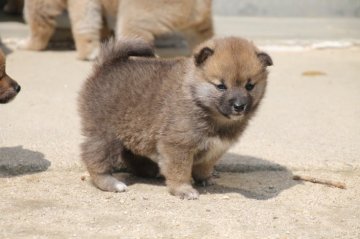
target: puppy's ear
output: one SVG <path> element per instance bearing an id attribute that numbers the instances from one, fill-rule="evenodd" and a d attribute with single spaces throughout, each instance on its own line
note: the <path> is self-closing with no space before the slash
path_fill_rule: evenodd
<path id="1" fill-rule="evenodd" d="M 273 62 L 271 58 L 268 54 L 264 52 L 259 52 L 261 53 L 257 53 L 257 55 L 260 61 L 263 65 L 265 67 L 274 65 L 273 64 Z"/>
<path id="2" fill-rule="evenodd" d="M 198 66 L 202 65 L 206 60 L 206 59 L 212 55 L 213 55 L 214 51 L 215 50 L 213 50 L 208 47 L 206 47 L 202 48 L 198 53 L 195 53 L 194 57 L 195 65 Z"/>

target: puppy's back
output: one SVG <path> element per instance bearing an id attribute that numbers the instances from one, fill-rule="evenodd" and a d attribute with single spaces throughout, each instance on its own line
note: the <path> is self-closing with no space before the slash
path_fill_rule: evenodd
<path id="1" fill-rule="evenodd" d="M 102 130 L 109 132 L 121 131 L 124 135 L 128 132 L 137 132 L 146 124 L 150 125 L 158 116 L 157 112 L 159 111 L 162 99 L 162 89 L 164 84 L 176 86 L 176 81 L 172 82 L 173 78 L 169 78 L 165 76 L 172 73 L 173 66 L 177 64 L 178 60 L 165 60 L 153 58 L 154 54 L 153 48 L 144 41 L 137 39 L 124 39 L 120 41 L 111 40 L 103 46 L 98 60 L 94 66 L 94 71 L 91 76 L 87 79 L 80 93 L 79 102 L 79 109 L 82 120 L 83 132 L 85 135 L 91 132 Z M 139 115 L 146 116 L 146 119 L 139 119 Z M 171 82 L 164 83 L 162 79 L 167 79 Z M 138 124 L 134 123 L 139 120 L 144 123 Z M 103 127 L 99 128 L 100 123 Z"/>

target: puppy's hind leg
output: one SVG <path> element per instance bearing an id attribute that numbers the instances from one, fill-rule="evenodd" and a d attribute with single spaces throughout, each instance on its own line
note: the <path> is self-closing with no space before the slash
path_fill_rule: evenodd
<path id="1" fill-rule="evenodd" d="M 121 156 L 122 148 L 123 148 L 121 142 L 117 140 L 108 141 L 100 137 L 93 137 L 88 139 L 81 145 L 82 153 L 82 159 L 86 166 L 88 170 L 94 184 L 96 186 L 100 189 L 106 191 L 117 192 L 121 192 L 126 191 L 127 187 L 124 183 L 118 180 L 112 176 L 113 169 L 117 166 L 122 162 Z"/>
<path id="2" fill-rule="evenodd" d="M 68 0 L 68 10 L 72 25 L 72 30 L 75 42 L 78 58 L 78 59 L 83 60 L 93 60 L 97 57 L 99 52 L 101 31 L 103 23 L 102 20 L 102 10 L 101 6 L 100 1 L 96 0 Z"/>
<path id="3" fill-rule="evenodd" d="M 35 0 L 25 1 L 24 10 L 24 16 L 26 20 L 30 27 L 30 36 L 26 39 L 19 43 L 18 47 L 21 49 L 37 51 L 44 50 L 47 46 L 55 30 L 56 24 L 55 18 L 61 14 L 65 10 L 66 6 L 66 0 L 47 1 Z"/>

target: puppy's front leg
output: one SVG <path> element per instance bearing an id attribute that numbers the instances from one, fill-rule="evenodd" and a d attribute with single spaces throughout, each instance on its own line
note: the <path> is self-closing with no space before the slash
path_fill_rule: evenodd
<path id="1" fill-rule="evenodd" d="M 191 200 L 198 199 L 199 195 L 198 191 L 193 188 L 191 184 L 191 174 L 193 162 L 193 153 L 189 150 L 180 146 L 176 146 L 168 144 L 161 144 L 159 147 L 161 158 L 159 162 L 160 169 L 166 180 L 166 183 L 170 193 L 183 199 L 187 199 Z"/>
<path id="2" fill-rule="evenodd" d="M 214 158 L 204 162 L 194 165 L 192 169 L 192 175 L 197 185 L 204 186 L 210 186 L 215 184 L 215 182 L 213 180 L 212 176 L 216 162 L 218 161 L 218 158 Z"/>

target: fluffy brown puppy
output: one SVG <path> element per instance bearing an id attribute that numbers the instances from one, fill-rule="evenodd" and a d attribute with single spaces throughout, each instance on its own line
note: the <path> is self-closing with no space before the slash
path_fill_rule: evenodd
<path id="1" fill-rule="evenodd" d="M 21 88 L 16 81 L 15 81 L 6 74 L 5 67 L 5 56 L 1 49 L 0 50 L 0 103 L 7 103 L 15 97 L 20 90 Z"/>
<path id="2" fill-rule="evenodd" d="M 188 199 L 197 199 L 199 194 L 191 185 L 192 179 L 205 185 L 211 184 L 211 177 L 214 165 L 232 144 L 236 142 L 246 127 L 248 120 L 252 117 L 264 95 L 268 73 L 266 67 L 272 65 L 272 59 L 265 53 L 261 52 L 250 42 L 240 38 L 231 37 L 210 40 L 199 46 L 191 58 L 163 59 L 154 58 L 153 49 L 143 40 L 121 40 L 117 42 L 111 41 L 104 46 L 92 74 L 85 83 L 80 93 L 79 102 L 83 134 L 86 138 L 81 147 L 83 160 L 95 185 L 104 191 L 126 191 L 126 185 L 115 178 L 111 174 L 117 166 L 132 160 L 147 159 L 157 163 L 171 194 Z M 141 167 L 146 164 L 134 163 L 134 167 Z"/>

